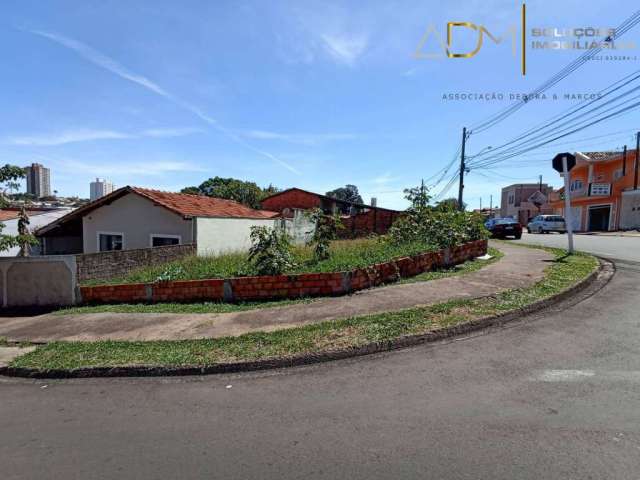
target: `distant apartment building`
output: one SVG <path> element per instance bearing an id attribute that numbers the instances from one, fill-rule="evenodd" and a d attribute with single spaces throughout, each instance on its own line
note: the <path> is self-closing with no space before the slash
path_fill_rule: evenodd
<path id="1" fill-rule="evenodd" d="M 529 219 L 539 214 L 551 214 L 555 211 L 549 203 L 550 198 L 553 193 L 553 188 L 547 184 L 533 183 L 515 184 L 502 188 L 500 216 L 514 218 L 524 225 L 528 223 Z"/>
<path id="2" fill-rule="evenodd" d="M 38 163 L 33 163 L 31 166 L 25 167 L 27 193 L 39 198 L 51 196 L 50 175 L 50 169 Z"/>
<path id="3" fill-rule="evenodd" d="M 90 183 L 90 200 L 92 201 L 96 200 L 113 192 L 114 190 L 114 185 L 110 182 L 105 179 L 96 178 L 96 180 Z"/>

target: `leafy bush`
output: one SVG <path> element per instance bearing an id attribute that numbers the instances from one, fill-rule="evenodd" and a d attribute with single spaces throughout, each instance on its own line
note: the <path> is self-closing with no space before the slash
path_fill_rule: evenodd
<path id="1" fill-rule="evenodd" d="M 309 217 L 315 226 L 312 236 L 307 245 L 314 245 L 314 261 L 318 262 L 329 259 L 330 255 L 330 245 L 332 241 L 336 239 L 337 231 L 344 227 L 338 215 L 325 215 L 321 209 L 317 208 L 310 213 Z"/>
<path id="2" fill-rule="evenodd" d="M 394 223 L 389 232 L 389 240 L 397 244 L 416 242 L 427 242 L 439 248 L 444 248 L 471 241 L 488 238 L 488 232 L 484 226 L 484 220 L 482 216 L 476 213 L 456 211 L 451 209 L 435 209 L 427 208 L 412 209 Z"/>
<path id="3" fill-rule="evenodd" d="M 283 230 L 274 228 L 269 228 L 262 226 L 252 226 L 250 236 L 252 243 L 249 253 L 248 259 L 254 267 L 256 275 L 277 275 L 282 273 L 295 267 L 295 263 L 291 251 L 291 246 L 288 235 Z"/>

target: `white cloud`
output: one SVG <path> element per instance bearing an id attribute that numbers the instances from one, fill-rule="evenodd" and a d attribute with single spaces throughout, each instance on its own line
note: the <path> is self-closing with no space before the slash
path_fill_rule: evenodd
<path id="1" fill-rule="evenodd" d="M 91 176 L 104 177 L 109 177 L 117 179 L 132 176 L 160 176 L 177 173 L 188 172 L 205 172 L 207 169 L 189 162 L 170 160 L 139 161 L 98 163 L 92 162 L 90 163 L 66 158 L 56 163 L 56 170 L 72 172 L 76 174 L 87 174 Z"/>
<path id="2" fill-rule="evenodd" d="M 368 44 L 368 41 L 365 35 L 341 34 L 322 34 L 321 38 L 324 43 L 325 50 L 336 60 L 349 65 L 353 65 L 366 49 Z"/>
<path id="3" fill-rule="evenodd" d="M 73 143 L 92 141 L 110 140 L 133 139 L 147 137 L 157 138 L 168 137 L 177 137 L 202 132 L 202 129 L 190 128 L 166 128 L 164 129 L 150 129 L 135 133 L 130 133 L 111 130 L 100 130 L 78 129 L 49 134 L 45 134 L 22 136 L 13 136 L 4 138 L 1 143 L 5 144 L 20 146 L 55 146 Z"/>
<path id="4" fill-rule="evenodd" d="M 262 140 L 272 140 L 288 142 L 288 143 L 314 146 L 329 142 L 349 140 L 356 139 L 358 135 L 346 133 L 302 133 L 298 134 L 286 133 L 282 133 L 260 130 L 248 130 L 240 133 L 245 137 Z"/>
<path id="5" fill-rule="evenodd" d="M 178 106 L 190 112 L 231 140 L 256 153 L 267 158 L 294 173 L 298 174 L 302 173 L 291 165 L 270 153 L 254 147 L 236 135 L 229 129 L 219 123 L 215 119 L 204 112 L 198 107 L 170 93 L 151 80 L 141 75 L 131 71 L 113 59 L 83 43 L 62 35 L 39 30 L 31 30 L 30 33 L 41 36 L 72 50 L 88 61 L 122 78 L 137 84 L 150 91 L 164 98 Z"/>

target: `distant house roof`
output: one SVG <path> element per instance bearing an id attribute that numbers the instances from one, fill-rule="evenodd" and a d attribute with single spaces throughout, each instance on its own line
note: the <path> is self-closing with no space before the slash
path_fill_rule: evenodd
<path id="1" fill-rule="evenodd" d="M 162 207 L 186 218 L 200 217 L 227 218 L 267 219 L 281 216 L 278 212 L 262 210 L 256 210 L 234 201 L 204 196 L 166 192 L 157 190 L 126 186 L 81 207 L 38 230 L 36 234 L 41 235 L 67 222 L 80 218 L 101 206 L 106 205 L 128 194 L 135 194 L 145 198 Z"/>
<path id="2" fill-rule="evenodd" d="M 383 210 L 399 213 L 398 211 L 386 208 L 353 202 L 339 199 L 325 195 L 313 192 L 296 187 L 292 187 L 276 193 L 264 198 L 263 201 L 272 198 L 286 194 L 293 191 L 297 191 L 316 196 L 320 198 L 345 204 L 351 205 L 355 207 Z"/>
<path id="3" fill-rule="evenodd" d="M 576 152 L 584 157 L 588 157 L 589 160 L 602 161 L 606 161 L 614 159 L 621 157 L 622 152 L 618 151 L 603 151 L 599 152 Z"/>
<path id="4" fill-rule="evenodd" d="M 0 221 L 7 221 L 13 219 L 18 218 L 21 209 L 17 209 L 0 209 Z M 38 210 L 27 210 L 27 215 L 30 217 L 44 213 L 44 211 Z"/>

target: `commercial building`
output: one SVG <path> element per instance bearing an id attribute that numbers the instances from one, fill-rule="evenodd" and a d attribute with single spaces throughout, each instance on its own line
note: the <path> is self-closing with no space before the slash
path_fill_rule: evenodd
<path id="1" fill-rule="evenodd" d="M 531 217 L 541 214 L 550 214 L 554 213 L 553 207 L 549 203 L 550 199 L 553 195 L 553 188 L 547 184 L 533 183 L 528 183 L 524 184 L 514 184 L 503 188 L 501 198 L 500 216 L 513 218 L 519 221 L 522 225 L 526 225 Z"/>
<path id="2" fill-rule="evenodd" d="M 25 167 L 26 181 L 27 193 L 32 195 L 39 199 L 39 198 L 51 196 L 50 175 L 50 169 L 38 163 L 33 163 L 31 166 Z"/>
<path id="3" fill-rule="evenodd" d="M 90 200 L 93 201 L 98 199 L 113 192 L 115 188 L 113 184 L 105 179 L 96 178 L 96 180 L 90 183 Z"/>
<path id="4" fill-rule="evenodd" d="M 571 202 L 572 223 L 575 231 L 606 231 L 622 229 L 640 229 L 640 191 L 638 187 L 638 168 L 635 150 L 625 153 L 617 151 L 610 152 L 576 152 L 576 165 L 569 173 L 569 179 Z M 559 198 L 551 203 L 557 213 L 565 215 L 564 196 L 564 189 L 561 189 Z"/>

